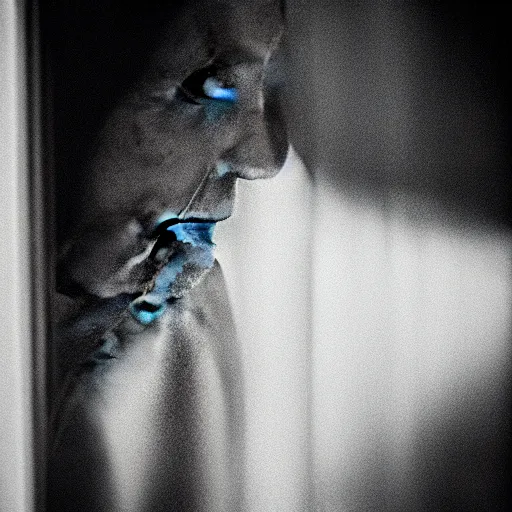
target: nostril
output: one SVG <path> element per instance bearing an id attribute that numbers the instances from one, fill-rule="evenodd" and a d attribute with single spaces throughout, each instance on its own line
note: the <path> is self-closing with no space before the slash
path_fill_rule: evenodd
<path id="1" fill-rule="evenodd" d="M 131 303 L 129 308 L 132 315 L 139 322 L 144 325 L 148 325 L 153 322 L 158 318 L 164 313 L 166 308 L 164 303 L 153 303 L 148 301 L 143 298 L 139 298 Z"/>
<path id="2" fill-rule="evenodd" d="M 150 313 L 155 313 L 161 309 L 162 305 L 158 305 L 145 301 L 141 301 L 141 302 L 135 305 L 134 307 L 139 311 L 144 311 Z"/>
<path id="3" fill-rule="evenodd" d="M 223 155 L 223 160 L 229 164 L 232 172 L 242 179 L 246 179 L 250 180 L 275 177 L 281 169 L 287 157 L 289 147 L 286 135 L 286 133 L 275 135 L 268 130 L 263 129 L 258 131 L 254 128 L 249 135 L 239 141 L 230 151 Z"/>

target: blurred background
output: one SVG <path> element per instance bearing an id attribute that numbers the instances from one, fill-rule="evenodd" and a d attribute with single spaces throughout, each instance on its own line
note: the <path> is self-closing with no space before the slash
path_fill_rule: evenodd
<path id="1" fill-rule="evenodd" d="M 249 408 L 249 454 L 251 510 L 381 511 L 509 511 L 510 447 L 511 222 L 510 213 L 510 33 L 505 7 L 495 2 L 413 1 L 336 2 L 288 0 L 287 5 L 287 109 L 291 141 L 295 148 L 280 176 L 269 182 L 240 183 L 237 215 L 219 227 L 219 258 L 227 275 L 241 337 L 244 341 Z"/>
<path id="2" fill-rule="evenodd" d="M 503 511 L 510 509 L 510 352 L 512 275 L 511 271 L 509 26 L 506 5 L 495 2 L 394 0 L 365 2 L 287 0 L 286 93 L 283 98 L 293 147 L 281 175 L 267 182 L 240 182 L 236 214 L 217 228 L 218 257 L 226 275 L 239 334 L 244 348 L 244 369 L 247 386 L 248 500 L 250 512 Z M 8 129 L 0 154 L 5 186 L 2 198 L 2 263 L 9 265 L 2 281 L 13 287 L 2 294 L 1 392 L 0 453 L 0 510 L 30 510 L 32 487 L 30 359 L 24 298 L 29 292 L 25 265 L 28 216 L 24 104 L 24 32 L 18 23 L 16 2 L 0 2 L 1 121 Z M 10 259 L 12 246 L 19 258 Z"/>

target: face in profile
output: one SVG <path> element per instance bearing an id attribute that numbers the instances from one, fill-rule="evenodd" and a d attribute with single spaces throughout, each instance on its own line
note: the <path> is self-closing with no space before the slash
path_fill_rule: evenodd
<path id="1" fill-rule="evenodd" d="M 61 187 L 57 211 L 59 226 L 58 285 L 65 294 L 83 293 L 105 298 L 123 294 L 137 294 L 172 285 L 171 296 L 180 297 L 213 263 L 212 233 L 215 223 L 232 215 L 237 179 L 269 178 L 278 172 L 286 156 L 287 144 L 278 112 L 270 107 L 267 65 L 279 42 L 282 30 L 282 14 L 277 1 L 254 0 L 230 1 L 203 0 L 144 8 L 144 12 L 133 14 L 133 20 L 116 25 L 118 32 L 98 43 L 90 33 L 93 49 L 86 41 L 81 48 L 96 53 L 81 67 L 79 58 L 74 65 L 78 76 L 68 76 L 71 102 L 79 106 L 70 130 L 79 134 L 64 148 L 58 175 Z M 110 7 L 87 13 L 97 26 L 103 16 L 110 17 L 105 23 L 107 33 L 111 22 L 117 24 L 124 11 Z M 160 284 L 153 279 L 164 267 L 167 274 Z"/>

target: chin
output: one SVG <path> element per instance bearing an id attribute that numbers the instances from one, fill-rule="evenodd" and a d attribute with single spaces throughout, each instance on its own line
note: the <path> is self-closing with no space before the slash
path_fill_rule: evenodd
<path id="1" fill-rule="evenodd" d="M 213 266 L 213 262 L 212 265 L 208 267 L 203 267 L 193 264 L 185 264 L 183 272 L 179 275 L 171 286 L 169 292 L 169 297 L 173 299 L 181 299 L 191 290 L 202 281 L 206 274 L 210 271 Z"/>

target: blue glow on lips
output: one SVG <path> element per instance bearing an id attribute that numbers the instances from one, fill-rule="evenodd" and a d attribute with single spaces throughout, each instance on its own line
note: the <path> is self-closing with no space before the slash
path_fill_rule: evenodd
<path id="1" fill-rule="evenodd" d="M 210 223 L 206 222 L 196 223 L 184 223 L 176 224 L 167 228 L 167 231 L 171 231 L 175 234 L 177 241 L 190 244 L 194 248 L 199 249 L 189 254 L 189 262 L 204 268 L 209 268 L 213 265 L 214 259 L 214 251 L 215 245 L 212 240 L 214 230 L 216 223 Z"/>
<path id="2" fill-rule="evenodd" d="M 169 210 L 163 212 L 158 218 L 155 225 L 156 227 L 165 222 L 172 219 L 178 218 L 177 214 Z"/>
<path id="3" fill-rule="evenodd" d="M 233 103 L 238 100 L 238 90 L 235 88 L 224 87 L 220 81 L 213 77 L 209 77 L 204 81 L 203 86 L 203 91 L 209 98 L 217 100 L 225 101 Z"/>
<path id="4" fill-rule="evenodd" d="M 130 311 L 134 318 L 143 325 L 149 325 L 163 315 L 167 308 L 167 303 L 172 285 L 183 271 L 186 263 L 190 263 L 198 267 L 206 269 L 211 268 L 214 262 L 214 252 L 215 245 L 212 241 L 215 223 L 205 222 L 183 222 L 168 227 L 166 231 L 172 231 L 175 235 L 177 241 L 187 244 L 188 249 L 184 249 L 171 257 L 170 261 L 161 269 L 155 280 L 153 290 L 137 299 L 130 304 Z M 165 212 L 159 218 L 163 222 L 176 217 L 176 215 Z"/>
<path id="5" fill-rule="evenodd" d="M 202 244 L 213 244 L 212 239 L 215 226 L 215 223 L 202 222 L 200 223 L 190 223 L 184 222 L 167 227 L 167 231 L 172 231 L 176 236 L 177 241 L 189 243 L 195 246 Z"/>

